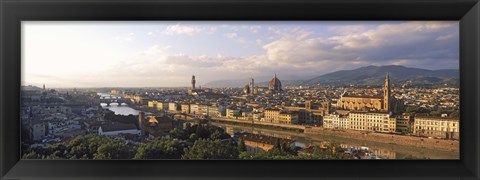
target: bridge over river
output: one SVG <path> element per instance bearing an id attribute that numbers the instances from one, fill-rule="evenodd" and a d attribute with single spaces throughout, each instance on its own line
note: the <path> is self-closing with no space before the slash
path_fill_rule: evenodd
<path id="1" fill-rule="evenodd" d="M 108 106 L 110 106 L 111 103 L 116 103 L 120 105 L 123 104 L 130 105 L 134 103 L 130 100 L 132 99 L 118 97 L 114 96 L 103 96 L 96 100 L 98 104 L 103 103 L 107 105 Z"/>
<path id="2" fill-rule="evenodd" d="M 133 103 L 128 99 L 102 99 L 98 100 L 99 105 L 100 104 L 103 103 L 107 105 L 108 106 L 110 106 L 110 104 L 115 103 L 120 104 L 118 105 L 125 104 L 129 105 Z"/>

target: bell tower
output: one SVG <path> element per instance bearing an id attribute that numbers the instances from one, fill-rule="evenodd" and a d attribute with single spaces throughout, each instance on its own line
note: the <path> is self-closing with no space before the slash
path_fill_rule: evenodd
<path id="1" fill-rule="evenodd" d="M 255 94 L 254 89 L 254 80 L 255 79 L 251 78 L 249 83 L 250 93 L 252 95 L 254 95 Z"/>
<path id="2" fill-rule="evenodd" d="M 192 90 L 195 90 L 195 86 L 196 80 L 195 79 L 195 75 L 192 75 L 191 86 L 192 86 Z"/>
<path id="3" fill-rule="evenodd" d="M 390 111 L 390 103 L 391 99 L 390 98 L 391 94 L 390 87 L 391 87 L 388 73 L 387 71 L 384 85 L 384 94 L 383 105 L 383 109 L 387 111 Z"/>

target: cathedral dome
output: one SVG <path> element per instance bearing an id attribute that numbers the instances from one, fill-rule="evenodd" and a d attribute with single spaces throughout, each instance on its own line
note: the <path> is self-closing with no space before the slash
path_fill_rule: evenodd
<path id="1" fill-rule="evenodd" d="M 268 88 L 269 86 L 269 90 L 277 91 L 281 91 L 282 89 L 281 81 L 276 77 L 276 73 L 273 78 L 269 83 Z"/>

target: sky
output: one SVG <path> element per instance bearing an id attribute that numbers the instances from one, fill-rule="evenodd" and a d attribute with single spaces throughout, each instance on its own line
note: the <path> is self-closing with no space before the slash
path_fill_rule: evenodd
<path id="1" fill-rule="evenodd" d="M 22 21 L 22 85 L 33 85 L 41 87 L 44 83 L 48 88 L 117 87 L 189 87 L 192 74 L 196 76 L 197 86 L 216 80 L 234 80 L 245 79 L 246 84 L 251 76 L 258 82 L 270 80 L 275 72 L 280 80 L 292 80 L 307 79 L 339 70 L 348 70 L 371 65 L 399 65 L 433 70 L 440 69 L 459 69 L 459 21 L 274 21 L 118 21 L 114 22 L 94 21 L 77 21 L 73 22 L 51 21 Z"/>

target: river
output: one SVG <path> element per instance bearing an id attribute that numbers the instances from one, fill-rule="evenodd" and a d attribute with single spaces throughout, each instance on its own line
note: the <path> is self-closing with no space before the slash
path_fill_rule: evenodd
<path id="1" fill-rule="evenodd" d="M 256 127 L 254 128 L 242 125 L 235 125 L 215 122 L 211 124 L 224 128 L 229 134 L 236 132 L 248 132 L 256 134 L 260 134 L 282 138 L 295 140 L 295 145 L 301 147 L 312 144 L 317 145 L 333 142 L 339 144 L 343 147 L 359 147 L 363 146 L 368 147 L 376 153 L 379 156 L 387 157 L 389 159 L 403 159 L 407 158 L 425 159 L 423 158 L 432 159 L 459 159 L 459 152 L 454 152 L 428 149 L 417 147 L 375 142 L 367 141 L 360 141 L 355 139 L 351 139 L 333 136 L 319 135 L 313 135 L 288 131 L 281 131 L 269 129 L 264 129 Z"/>
<path id="2" fill-rule="evenodd" d="M 106 106 L 108 105 L 104 103 L 99 104 L 104 108 L 112 111 L 116 114 L 121 115 L 130 115 L 130 114 L 134 115 L 138 115 L 139 111 L 132 108 L 125 104 L 111 103 L 110 106 Z M 111 96 L 110 94 L 106 93 L 96 93 L 101 96 L 99 97 L 102 98 L 108 99 L 112 97 L 114 98 L 117 96 Z"/>

